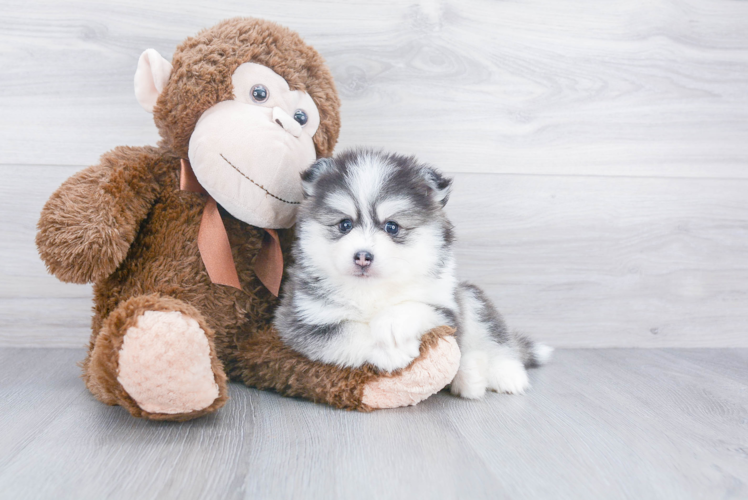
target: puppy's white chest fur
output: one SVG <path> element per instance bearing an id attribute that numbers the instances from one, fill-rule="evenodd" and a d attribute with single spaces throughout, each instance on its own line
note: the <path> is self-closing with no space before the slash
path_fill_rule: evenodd
<path id="1" fill-rule="evenodd" d="M 335 302 L 346 304 L 350 320 L 369 322 L 391 309 L 406 304 L 419 303 L 439 308 L 454 309 L 456 305 L 454 292 L 458 281 L 447 269 L 438 278 L 430 277 L 406 282 L 393 280 L 389 281 L 379 281 L 375 284 L 370 282 L 360 283 L 366 279 L 357 278 L 347 286 L 341 287 L 340 292 L 335 294 Z"/>
<path id="2" fill-rule="evenodd" d="M 454 310 L 454 294 L 455 278 L 449 274 L 436 278 L 430 278 L 411 283 L 379 281 L 375 284 L 370 282 L 358 283 L 354 282 L 329 298 L 343 306 L 340 310 L 345 314 L 338 320 L 353 323 L 340 336 L 348 337 L 335 343 L 329 343 L 318 351 L 321 360 L 349 366 L 359 366 L 365 363 L 370 363 L 384 370 L 390 371 L 405 367 L 418 356 L 422 335 L 431 329 L 443 325 L 448 321 L 439 310 Z M 359 282 L 368 278 L 357 278 Z"/>

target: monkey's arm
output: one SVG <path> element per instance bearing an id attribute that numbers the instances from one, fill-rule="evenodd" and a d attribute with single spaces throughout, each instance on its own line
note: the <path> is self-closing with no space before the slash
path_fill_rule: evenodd
<path id="1" fill-rule="evenodd" d="M 124 259 L 142 221 L 147 215 L 160 190 L 154 171 L 159 163 L 160 153 L 155 147 L 141 148 L 118 147 L 102 156 L 99 164 L 82 170 L 65 181 L 44 205 L 37 227 L 36 243 L 40 255 L 50 272 L 63 281 L 77 283 L 93 282 L 112 273 Z"/>
<path id="2" fill-rule="evenodd" d="M 274 328 L 268 326 L 256 332 L 238 344 L 225 368 L 231 378 L 260 389 L 272 389 L 285 396 L 300 397 L 316 402 L 321 402 L 343 409 L 364 411 L 413 405 L 441 390 L 452 381 L 459 367 L 460 353 L 451 328 L 444 326 L 429 331 L 422 338 L 419 356 L 408 367 L 389 373 L 381 372 L 368 365 L 356 369 L 344 368 L 313 361 L 294 351 L 282 342 Z"/>

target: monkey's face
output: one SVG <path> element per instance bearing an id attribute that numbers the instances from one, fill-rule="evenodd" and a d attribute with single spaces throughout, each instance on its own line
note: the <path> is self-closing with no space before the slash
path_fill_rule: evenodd
<path id="1" fill-rule="evenodd" d="M 286 228 L 294 224 L 297 208 L 303 196 L 299 174 L 315 161 L 316 153 L 312 139 L 320 123 L 318 110 L 310 96 L 304 92 L 291 90 L 283 78 L 267 67 L 253 63 L 244 63 L 237 68 L 232 77 L 234 99 L 220 102 L 203 113 L 197 123 L 189 143 L 189 159 L 196 176 L 204 188 L 232 215 L 254 226 L 268 228 Z"/>
<path id="2" fill-rule="evenodd" d="M 318 157 L 330 156 L 336 143 L 340 127 L 339 102 L 333 79 L 320 55 L 294 32 L 269 21 L 250 18 L 237 18 L 224 21 L 186 40 L 175 51 L 172 64 L 151 48 L 140 56 L 135 77 L 135 93 L 139 102 L 147 111 L 152 112 L 163 141 L 160 145 L 181 158 L 188 158 L 198 179 L 207 192 L 233 216 L 251 225 L 267 228 L 284 228 L 293 225 L 298 205 L 302 197 L 300 174 Z"/>

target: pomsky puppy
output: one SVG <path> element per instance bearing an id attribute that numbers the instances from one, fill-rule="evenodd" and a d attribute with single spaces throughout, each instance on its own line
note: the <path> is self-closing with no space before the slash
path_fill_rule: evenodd
<path id="1" fill-rule="evenodd" d="M 550 358 L 552 348 L 509 332 L 501 316 L 483 292 L 474 285 L 457 282 L 452 248 L 453 228 L 443 209 L 449 197 L 451 182 L 436 170 L 410 157 L 364 149 L 347 151 L 332 158 L 320 159 L 302 174 L 304 197 L 297 219 L 294 259 L 275 318 L 275 324 L 283 341 L 293 349 L 314 360 L 346 367 L 356 367 L 369 363 L 382 370 L 390 371 L 405 367 L 418 356 L 421 336 L 429 330 L 440 325 L 454 326 L 461 353 L 460 368 L 450 387 L 454 394 L 469 398 L 481 398 L 487 389 L 507 393 L 522 393 L 530 386 L 525 368 L 542 364 Z"/>

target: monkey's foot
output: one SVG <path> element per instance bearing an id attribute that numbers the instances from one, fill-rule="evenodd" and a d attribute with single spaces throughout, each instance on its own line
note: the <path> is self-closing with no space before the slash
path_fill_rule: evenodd
<path id="1" fill-rule="evenodd" d="M 147 311 L 138 317 L 136 324 L 127 330 L 119 354 L 119 374 L 117 380 L 142 409 L 150 413 L 176 414 L 202 410 L 212 404 L 219 397 L 219 390 L 211 366 L 210 346 L 205 333 L 194 319 L 175 311 Z"/>
<path id="2" fill-rule="evenodd" d="M 132 297 L 119 305 L 106 319 L 88 359 L 83 364 L 86 385 L 96 397 L 107 404 L 124 406 L 133 416 L 157 420 L 188 420 L 216 410 L 222 406 L 228 398 L 226 377 L 213 345 L 213 334 L 198 311 L 190 305 L 175 298 L 157 295 Z"/>

